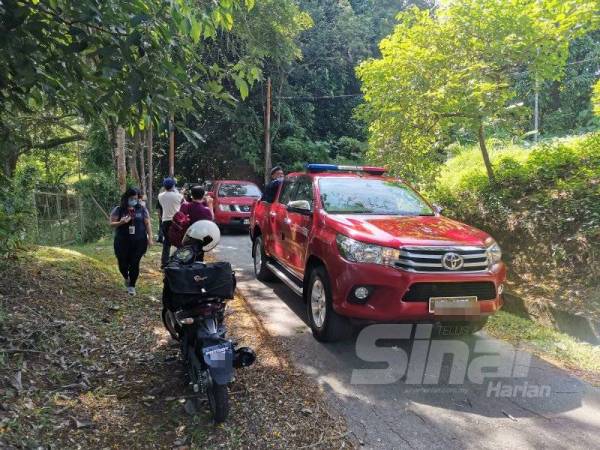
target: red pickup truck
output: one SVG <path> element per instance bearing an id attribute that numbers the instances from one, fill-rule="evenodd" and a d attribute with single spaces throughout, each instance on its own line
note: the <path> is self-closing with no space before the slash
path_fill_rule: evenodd
<path id="1" fill-rule="evenodd" d="M 506 273 L 498 244 L 485 232 L 445 217 L 402 180 L 385 176 L 383 168 L 309 164 L 306 172 L 289 174 L 281 186 L 273 203 L 258 201 L 250 218 L 250 234 L 253 244 L 252 253 L 256 278 L 265 281 L 278 277 L 306 301 L 309 324 L 315 338 L 322 341 L 333 341 L 346 337 L 351 329 L 351 323 L 396 322 L 447 322 L 460 323 L 471 332 L 479 330 L 490 315 L 499 310 L 503 303 L 502 294 Z"/>
<path id="2" fill-rule="evenodd" d="M 213 197 L 214 220 L 221 229 L 239 228 L 248 229 L 250 214 L 252 206 L 261 195 L 261 191 L 256 184 L 247 181 L 227 180 L 219 180 L 212 183 L 209 195 Z"/>

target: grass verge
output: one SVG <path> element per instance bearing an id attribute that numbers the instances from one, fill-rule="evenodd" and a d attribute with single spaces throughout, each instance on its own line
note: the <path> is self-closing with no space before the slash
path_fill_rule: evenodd
<path id="1" fill-rule="evenodd" d="M 273 342 L 241 297 L 229 303 L 230 314 L 227 319 L 231 337 L 241 344 L 255 348 L 259 360 L 254 366 L 237 372 L 236 380 L 231 387 L 231 417 L 225 424 L 214 426 L 205 403 L 192 415 L 191 389 L 187 385 L 177 346 L 170 341 L 160 319 L 162 274 L 157 270 L 160 247 L 151 248 L 144 259 L 136 298 L 127 296 L 116 268 L 110 239 L 95 244 L 69 248 L 38 247 L 19 254 L 15 259 L 5 262 L 0 279 L 0 448 L 180 448 L 295 448 L 309 446 L 313 448 L 351 447 L 344 421 L 330 412 L 319 394 L 319 388 L 291 365 L 285 353 Z"/>
<path id="2" fill-rule="evenodd" d="M 596 386 L 600 386 L 600 347 L 587 343 L 579 341 L 569 335 L 555 330 L 528 319 L 520 317 L 505 311 L 500 311 L 490 318 L 486 326 L 485 330 L 493 336 L 524 347 L 538 356 L 554 364 L 564 368 Z"/>

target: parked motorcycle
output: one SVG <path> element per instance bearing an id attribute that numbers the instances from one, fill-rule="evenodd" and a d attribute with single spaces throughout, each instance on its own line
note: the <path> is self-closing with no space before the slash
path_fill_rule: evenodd
<path id="1" fill-rule="evenodd" d="M 187 231 L 181 248 L 177 249 L 164 269 L 163 306 L 162 316 L 164 325 L 174 339 L 180 341 L 182 357 L 186 365 L 189 379 L 195 393 L 205 392 L 214 421 L 218 423 L 225 421 L 229 413 L 228 384 L 233 380 L 234 368 L 251 366 L 255 359 L 255 352 L 247 347 L 236 348 L 235 344 L 226 337 L 226 330 L 224 319 L 227 299 L 233 299 L 235 288 L 235 276 L 230 264 L 226 262 L 203 263 L 204 252 L 212 250 L 219 243 L 220 233 L 217 225 L 210 221 L 200 221 L 191 225 Z"/>

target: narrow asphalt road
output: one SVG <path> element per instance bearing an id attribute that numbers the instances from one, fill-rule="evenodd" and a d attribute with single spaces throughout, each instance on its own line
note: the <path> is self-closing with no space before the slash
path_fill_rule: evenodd
<path id="1" fill-rule="evenodd" d="M 284 341 L 296 365 L 321 385 L 330 404 L 345 416 L 351 431 L 365 448 L 462 449 L 466 448 L 513 449 L 532 448 L 573 449 L 600 448 L 600 390 L 529 354 L 513 353 L 513 348 L 480 333 L 467 338 L 448 338 L 431 342 L 428 365 L 421 384 L 409 383 L 405 377 L 379 384 L 351 383 L 353 372 L 357 369 L 385 369 L 386 362 L 368 362 L 364 360 L 381 361 L 387 359 L 366 351 L 361 352 L 362 360 L 356 353 L 356 338 L 343 343 L 321 344 L 314 339 L 307 325 L 304 302 L 282 283 L 261 283 L 254 278 L 251 255 L 251 244 L 247 234 L 223 235 L 215 257 L 230 261 L 236 271 L 239 289 L 260 317 L 267 330 Z M 497 350 L 488 350 L 488 359 L 484 361 L 486 345 L 505 345 L 504 362 L 509 361 L 508 376 L 488 378 L 479 383 L 471 374 L 477 365 L 490 366 L 490 359 L 497 355 Z M 467 357 L 441 358 L 441 377 L 439 383 L 431 356 L 434 348 L 444 348 L 444 344 L 456 347 L 456 339 L 460 339 L 459 347 L 466 345 L 470 351 Z M 387 353 L 397 351 L 401 361 L 402 355 L 422 354 L 413 348 L 423 341 L 393 340 L 393 345 L 386 347 Z M 534 394 L 536 389 L 543 395 L 528 399 L 523 393 Z M 521 386 L 516 395 L 506 396 L 508 388 L 515 394 L 515 386 Z M 460 374 L 466 371 L 468 375 L 463 383 Z M 376 380 L 375 376 L 368 375 L 366 381 Z M 409 373 L 414 366 L 410 358 Z M 415 367 L 419 367 L 416 355 Z"/>

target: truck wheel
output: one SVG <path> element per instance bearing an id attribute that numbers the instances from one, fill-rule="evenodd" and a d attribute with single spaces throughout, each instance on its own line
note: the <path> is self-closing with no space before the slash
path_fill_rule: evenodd
<path id="1" fill-rule="evenodd" d="M 339 315 L 333 310 L 331 290 L 327 273 L 323 267 L 317 267 L 311 271 L 308 286 L 307 299 L 306 303 L 309 322 L 313 335 L 318 341 L 325 342 L 332 342 L 341 340 L 350 336 L 351 326 L 347 319 Z"/>
<path id="2" fill-rule="evenodd" d="M 254 269 L 256 278 L 261 281 L 271 281 L 275 279 L 274 275 L 267 266 L 268 258 L 264 251 L 263 241 L 262 236 L 258 235 L 254 240 L 253 249 L 253 253 Z"/>

